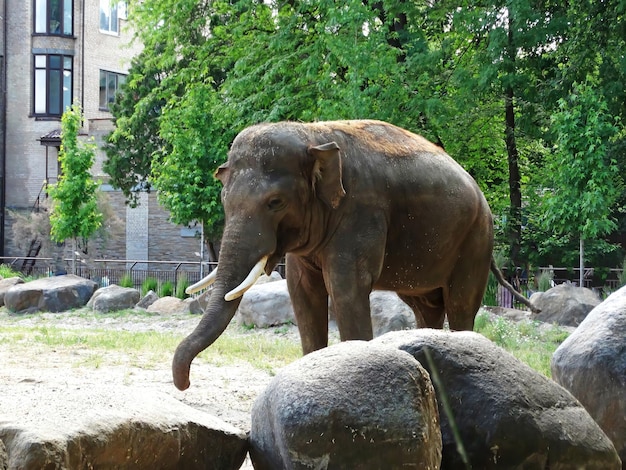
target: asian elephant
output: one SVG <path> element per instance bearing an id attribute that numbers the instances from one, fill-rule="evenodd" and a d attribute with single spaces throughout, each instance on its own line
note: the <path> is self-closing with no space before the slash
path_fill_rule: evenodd
<path id="1" fill-rule="evenodd" d="M 187 290 L 193 293 L 214 282 L 212 297 L 196 329 L 177 347 L 172 365 L 175 386 L 182 390 L 188 388 L 191 361 L 218 338 L 232 319 L 244 293 L 264 271 L 268 273 L 286 255 L 288 285 L 304 354 L 328 346 L 328 298 L 332 301 L 341 340 L 372 339 L 369 296 L 372 289 L 393 290 L 414 310 L 418 326 L 442 328 L 446 314 L 452 330 L 471 330 L 485 290 L 492 258 L 493 238 L 492 214 L 485 198 L 474 179 L 442 149 L 422 137 L 385 122 L 367 120 L 308 123 L 286 122 L 256 125 L 242 131 L 233 142 L 227 161 L 215 174 L 223 184 L 222 197 L 226 220 L 218 269 Z"/>

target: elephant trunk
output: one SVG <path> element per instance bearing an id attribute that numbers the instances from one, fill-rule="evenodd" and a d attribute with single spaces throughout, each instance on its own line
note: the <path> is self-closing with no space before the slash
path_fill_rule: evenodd
<path id="1" fill-rule="evenodd" d="M 229 324 L 237 309 L 241 301 L 241 298 L 228 302 L 224 300 L 225 289 L 216 287 L 213 292 L 207 309 L 199 323 L 191 334 L 184 339 L 178 346 L 175 352 L 172 364 L 172 371 L 174 384 L 180 390 L 186 390 L 190 385 L 189 375 L 191 363 L 197 355 L 212 344 L 219 337 Z"/>
<path id="2" fill-rule="evenodd" d="M 191 363 L 198 354 L 215 342 L 227 327 L 234 315 L 241 301 L 241 296 L 256 280 L 262 273 L 268 258 L 263 254 L 272 250 L 261 250 L 257 247 L 246 246 L 245 243 L 228 243 L 222 248 L 221 261 L 214 276 L 208 276 L 197 284 L 201 288 L 214 281 L 214 286 L 210 299 L 203 316 L 193 332 L 180 343 L 175 352 L 172 364 L 173 381 L 176 387 L 181 390 L 187 389 L 190 385 L 189 376 Z M 225 238 L 234 237 L 233 235 L 227 235 L 225 230 Z"/>

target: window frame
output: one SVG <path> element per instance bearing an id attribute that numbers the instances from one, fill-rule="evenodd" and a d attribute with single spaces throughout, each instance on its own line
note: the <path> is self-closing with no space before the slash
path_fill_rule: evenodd
<path id="1" fill-rule="evenodd" d="M 99 0 L 99 31 L 102 33 L 112 35 L 119 36 L 121 27 L 120 20 L 123 20 L 127 18 L 127 2 L 124 0 Z M 103 15 L 108 19 L 108 24 L 106 28 L 103 28 Z M 107 5 L 107 9 L 103 8 L 105 2 Z M 115 12 L 115 19 L 113 19 L 113 9 Z M 112 29 L 113 23 L 115 23 L 115 30 Z"/>
<path id="2" fill-rule="evenodd" d="M 74 56 L 57 52 L 53 53 L 43 52 L 33 52 L 32 67 L 33 74 L 32 99 L 32 115 L 38 118 L 51 118 L 60 119 L 67 106 L 71 106 L 73 98 L 74 72 Z M 58 83 L 53 91 L 54 80 L 54 74 Z M 54 103 L 52 98 L 58 95 L 58 102 Z M 44 58 L 45 64 L 37 63 L 42 61 L 37 58 Z M 50 111 L 56 106 L 60 112 Z M 65 87 L 69 90 L 67 96 L 64 91 Z M 58 62 L 58 66 L 52 62 L 56 59 Z M 45 88 L 43 90 L 39 89 L 42 84 Z M 44 97 L 39 94 L 44 92 Z M 44 109 L 41 108 L 42 104 Z"/>
<path id="3" fill-rule="evenodd" d="M 52 8 L 53 4 L 52 0 L 32 0 L 33 10 L 33 23 L 32 30 L 34 35 L 70 37 L 74 37 L 74 0 L 57 0 L 60 8 L 58 26 L 58 31 L 54 31 L 51 27 L 53 16 Z M 45 8 L 45 18 L 42 19 L 40 15 L 42 8 Z M 67 24 L 69 21 L 69 29 Z M 69 12 L 69 19 L 67 16 Z"/>
<path id="4" fill-rule="evenodd" d="M 100 69 L 99 74 L 99 109 L 102 111 L 110 111 L 110 104 L 113 103 L 121 85 L 126 81 L 127 74 L 104 69 Z M 113 96 L 109 96 L 109 90 L 110 92 L 109 84 L 110 76 L 115 76 L 115 88 Z M 104 104 L 102 100 L 103 94 L 103 88 L 104 90 Z M 103 75 L 104 77 L 104 88 L 102 85 Z M 120 84 L 120 78 L 124 79 Z"/>

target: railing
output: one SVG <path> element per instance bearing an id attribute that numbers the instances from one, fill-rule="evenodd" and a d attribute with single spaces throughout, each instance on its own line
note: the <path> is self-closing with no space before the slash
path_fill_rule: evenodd
<path id="1" fill-rule="evenodd" d="M 124 276 L 130 276 L 135 288 L 140 288 L 147 278 L 153 278 L 162 283 L 169 281 L 175 287 L 183 275 L 189 284 L 194 284 L 218 265 L 214 262 L 203 262 L 201 271 L 200 261 L 163 261 L 95 259 L 87 263 L 77 262 L 77 274 L 85 278 L 92 279 L 100 285 L 119 284 Z M 620 277 L 622 269 L 603 269 L 603 276 L 598 276 L 599 270 L 588 269 L 584 281 L 585 287 L 591 288 L 603 297 L 621 287 Z M 52 258 L 28 257 L 0 257 L 0 263 L 8 265 L 19 273 L 26 260 L 32 262 L 31 276 L 36 277 L 54 276 Z M 579 268 L 541 267 L 538 272 L 547 271 L 551 274 L 553 285 L 569 282 L 577 285 Z M 523 295 L 528 297 L 538 288 L 528 284 L 528 278 L 520 271 L 515 279 L 507 276 Z M 497 305 L 525 309 L 524 306 L 514 301 L 511 294 L 502 287 L 495 294 Z M 285 266 L 283 262 L 275 268 L 284 278 Z M 71 259 L 65 259 L 66 271 L 70 273 Z"/>
<path id="2" fill-rule="evenodd" d="M 175 287 L 183 277 L 190 285 L 196 282 L 218 266 L 216 262 L 202 262 L 202 274 L 200 261 L 165 261 L 97 259 L 90 260 L 88 264 L 78 261 L 76 271 L 77 275 L 95 281 L 101 286 L 120 283 L 123 277 L 131 276 L 134 288 L 140 289 L 143 283 L 149 278 L 153 278 L 162 283 L 169 281 Z M 30 274 L 34 277 L 46 277 L 54 275 L 52 267 L 52 258 L 6 257 L 0 257 L 0 263 L 8 265 L 16 271 L 20 272 L 24 260 L 34 261 Z M 279 264 L 276 269 L 284 278 L 285 272 L 285 264 Z M 71 272 L 71 264 L 72 260 L 68 258 L 64 260 L 67 272 Z"/>

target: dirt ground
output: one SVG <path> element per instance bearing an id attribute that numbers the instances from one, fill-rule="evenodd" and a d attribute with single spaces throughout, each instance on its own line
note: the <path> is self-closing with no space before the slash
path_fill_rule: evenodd
<path id="1" fill-rule="evenodd" d="M 24 389 L 30 390 L 40 398 L 51 390 L 96 389 L 106 386 L 125 385 L 164 392 L 184 403 L 218 417 L 244 431 L 250 430 L 250 410 L 255 399 L 272 378 L 269 371 L 259 369 L 244 361 L 235 363 L 215 364 L 200 360 L 193 361 L 191 373 L 191 387 L 183 392 L 177 390 L 172 383 L 170 366 L 173 351 L 164 351 L 157 355 L 149 354 L 111 352 L 95 354 L 88 346 L 52 347 L 29 338 L 8 342 L 0 332 L 0 384 L 4 384 L 0 404 L 0 416 L 17 404 L 24 404 Z M 190 315 L 156 316 L 136 315 L 121 317 L 115 316 L 95 318 L 81 311 L 57 314 L 9 315 L 5 309 L 0 309 L 0 327 L 6 325 L 35 326 L 43 332 L 50 327 L 77 330 L 87 333 L 91 330 L 168 331 L 184 336 L 190 333 L 201 317 Z M 224 334 L 229 335 L 255 334 L 282 335 L 299 344 L 297 329 L 293 326 L 267 330 L 245 331 L 233 323 Z M 253 468 L 247 461 L 243 469 Z M 71 403 L 59 403 L 59 406 L 71 406 Z"/>

